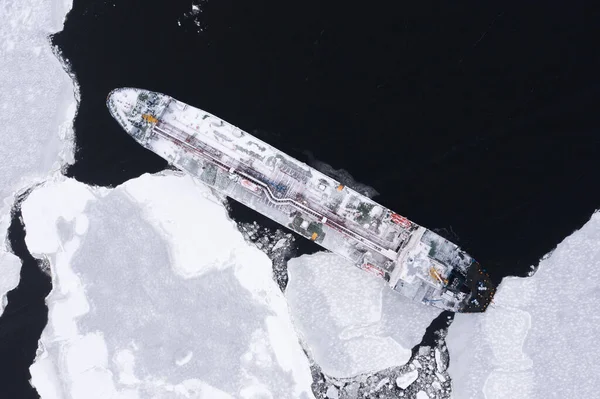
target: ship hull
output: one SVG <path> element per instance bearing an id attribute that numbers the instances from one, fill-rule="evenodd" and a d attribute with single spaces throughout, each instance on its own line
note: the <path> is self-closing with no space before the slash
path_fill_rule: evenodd
<path id="1" fill-rule="evenodd" d="M 419 302 L 455 312 L 471 312 L 484 311 L 492 297 L 495 287 L 476 261 L 457 246 L 431 231 L 386 208 L 330 177 L 289 156 L 253 136 L 209 113 L 162 94 L 139 89 L 126 88 L 113 91 L 106 102 L 110 112 L 123 128 L 142 145 L 167 160 L 175 166 L 206 184 L 329 250 L 350 260 L 360 268 L 385 280 L 390 287 L 401 294 Z"/>

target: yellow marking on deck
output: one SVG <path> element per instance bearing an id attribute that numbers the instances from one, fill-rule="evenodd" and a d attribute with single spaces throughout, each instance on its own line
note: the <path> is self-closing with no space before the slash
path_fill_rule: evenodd
<path id="1" fill-rule="evenodd" d="M 158 119 L 157 119 L 151 115 L 147 114 L 143 114 L 142 117 L 145 120 L 151 123 L 157 123 L 158 121 Z"/>
<path id="2" fill-rule="evenodd" d="M 447 280 L 440 276 L 440 275 L 437 270 L 433 267 L 431 267 L 429 271 L 430 276 L 435 279 L 442 283 L 447 284 L 448 282 L 448 280 Z"/>

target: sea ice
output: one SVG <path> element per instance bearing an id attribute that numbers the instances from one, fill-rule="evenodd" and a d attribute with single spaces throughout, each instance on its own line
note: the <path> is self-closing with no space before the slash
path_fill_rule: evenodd
<path id="1" fill-rule="evenodd" d="M 310 367 L 294 332 L 283 295 L 272 278 L 271 265 L 267 256 L 245 241 L 218 201 L 205 186 L 197 184 L 189 177 L 167 172 L 157 176 L 144 175 L 112 190 L 91 188 L 70 179 L 46 184 L 33 192 L 23 205 L 23 215 L 27 232 L 26 243 L 31 252 L 50 261 L 54 287 L 48 298 L 49 321 L 40 341 L 43 351 L 31 368 L 32 382 L 43 398 L 180 398 L 312 398 Z"/>
<path id="2" fill-rule="evenodd" d="M 0 86 L 0 113 L 3 117 L 0 132 L 0 160 L 0 208 L 0 303 L 5 304 L 5 293 L 17 285 L 20 263 L 9 261 L 10 255 L 6 255 L 5 239 L 10 217 L 10 211 L 15 200 L 15 194 L 42 180 L 50 173 L 58 171 L 64 163 L 72 162 L 71 126 L 76 107 L 73 83 L 52 51 L 47 35 L 62 28 L 64 18 L 71 5 L 71 1 L 19 0 L 2 0 L 0 4 Z M 0 315 L 4 308 L 0 304 Z"/>
<path id="3" fill-rule="evenodd" d="M 418 379 L 419 375 L 419 371 L 415 369 L 408 372 L 398 377 L 397 376 L 396 382 L 397 386 L 403 389 L 405 389 Z"/>
<path id="4" fill-rule="evenodd" d="M 600 316 L 596 309 L 600 299 L 600 284 L 593 274 L 600 266 L 600 213 L 595 213 L 589 222 L 558 245 L 551 255 L 541 261 L 537 273 L 527 278 L 508 277 L 503 280 L 492 305 L 486 313 L 478 315 L 457 314 L 446 338 L 450 354 L 449 372 L 453 381 L 453 396 L 458 399 L 484 398 L 488 399 L 507 398 L 540 399 L 587 398 L 598 397 L 597 378 L 600 373 L 600 350 L 597 344 Z"/>
<path id="5" fill-rule="evenodd" d="M 20 274 L 21 262 L 19 258 L 11 253 L 2 251 L 0 251 L 0 316 L 2 313 L 7 303 L 7 299 L 5 294 L 16 286 L 17 286 L 20 279 Z"/>
<path id="6" fill-rule="evenodd" d="M 314 358 L 325 374 L 339 378 L 350 377 L 404 364 L 410 359 L 412 347 L 419 343 L 425 330 L 441 310 L 416 303 L 393 291 L 383 280 L 359 269 L 349 261 L 335 254 L 322 252 L 312 255 L 305 255 L 288 261 L 289 282 L 285 292 L 295 326 Z"/>

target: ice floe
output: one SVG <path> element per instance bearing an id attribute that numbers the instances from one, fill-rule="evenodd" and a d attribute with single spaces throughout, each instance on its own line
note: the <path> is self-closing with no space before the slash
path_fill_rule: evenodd
<path id="1" fill-rule="evenodd" d="M 54 287 L 48 298 L 49 322 L 40 341 L 43 350 L 31 368 L 33 384 L 44 399 L 57 397 L 86 398 L 192 397 L 197 398 L 312 398 L 310 367 L 294 332 L 283 295 L 272 278 L 271 265 L 266 255 L 245 241 L 216 198 L 211 196 L 209 189 L 196 183 L 189 177 L 167 172 L 155 176 L 145 175 L 111 190 L 91 188 L 69 179 L 48 183 L 35 190 L 22 206 L 27 234 L 26 242 L 31 252 L 50 261 Z"/>
<path id="2" fill-rule="evenodd" d="M 18 283 L 20 279 L 20 274 L 21 262 L 18 257 L 9 252 L 0 251 L 0 315 L 1 315 L 7 303 L 6 293 L 15 287 Z"/>
<path id="3" fill-rule="evenodd" d="M 478 315 L 458 314 L 449 329 L 447 340 L 450 356 L 449 372 L 452 378 L 454 397 L 458 399 L 484 398 L 488 399 L 507 398 L 539 399 L 554 398 L 589 398 L 598 396 L 597 380 L 600 370 L 597 328 L 600 324 L 600 315 L 596 309 L 600 300 L 600 283 L 594 272 L 600 269 L 600 213 L 595 213 L 589 222 L 558 245 L 551 255 L 541 261 L 538 270 L 531 278 L 505 278 L 499 288 L 494 303 L 486 313 Z"/>
<path id="4" fill-rule="evenodd" d="M 419 373 L 417 369 L 414 369 L 398 377 L 397 376 L 396 382 L 397 386 L 403 389 L 405 389 L 418 379 Z"/>
<path id="5" fill-rule="evenodd" d="M 335 377 L 349 377 L 405 364 L 410 358 L 412 347 L 421 341 L 424 331 L 441 310 L 416 303 L 391 290 L 384 281 L 361 270 L 347 260 L 335 254 L 322 252 L 312 255 L 305 255 L 288 261 L 289 282 L 286 291 L 286 295 L 294 323 L 312 355 L 325 374 Z"/>
<path id="6" fill-rule="evenodd" d="M 5 242 L 10 216 L 16 193 L 28 188 L 33 184 L 43 181 L 45 177 L 60 170 L 61 166 L 72 161 L 72 123 L 76 108 L 74 84 L 53 52 L 48 35 L 61 29 L 66 14 L 71 7 L 71 1 L 23 0 L 3 0 L 0 4 L 0 91 L 0 113 L 3 119 L 0 131 L 0 157 L 3 161 L 0 166 L 0 303 L 6 303 L 5 294 L 17 285 L 20 263 L 16 263 L 6 254 Z M 0 304 L 0 315 L 4 308 Z"/>

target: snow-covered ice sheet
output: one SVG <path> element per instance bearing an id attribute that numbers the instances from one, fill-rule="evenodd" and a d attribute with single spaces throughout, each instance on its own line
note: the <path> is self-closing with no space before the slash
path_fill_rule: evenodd
<path id="1" fill-rule="evenodd" d="M 31 253 L 50 259 L 54 287 L 48 298 L 49 323 L 42 335 L 41 344 L 44 350 L 31 368 L 33 384 L 44 398 L 208 398 L 312 398 L 310 367 L 294 332 L 283 295 L 272 278 L 270 261 L 261 251 L 246 243 L 223 207 L 207 188 L 194 182 L 190 177 L 166 173 L 154 176 L 145 175 L 111 190 L 91 188 L 69 179 L 47 183 L 33 192 L 23 205 L 23 215 L 27 231 L 26 242 Z"/>
<path id="2" fill-rule="evenodd" d="M 4 301 L 4 295 L 19 282 L 13 277 L 20 272 L 13 262 L 8 262 L 4 245 L 15 193 L 43 180 L 51 172 L 58 171 L 63 164 L 72 161 L 71 125 L 76 108 L 73 83 L 52 51 L 48 35 L 61 29 L 65 15 L 71 7 L 71 1 L 23 0 L 1 0 L 0 5 L 0 112 L 3 126 L 0 130 L 0 157 L 3 161 L 0 165 L 0 301 Z"/>
<path id="3" fill-rule="evenodd" d="M 21 262 L 19 258 L 11 253 L 2 251 L 0 251 L 0 316 L 2 313 L 7 303 L 7 299 L 5 294 L 16 286 L 17 286 L 20 279 L 20 274 Z"/>
<path id="4" fill-rule="evenodd" d="M 294 323 L 312 355 L 325 374 L 336 377 L 351 377 L 361 373 L 376 371 L 389 367 L 403 365 L 410 359 L 412 347 L 419 343 L 425 330 L 434 318 L 441 313 L 439 309 L 418 304 L 391 290 L 384 281 L 359 269 L 347 260 L 335 254 L 321 252 L 293 259 L 288 262 L 289 281 L 286 291 L 286 295 Z"/>
<path id="5" fill-rule="evenodd" d="M 598 396 L 597 380 L 600 373 L 600 349 L 598 345 L 600 318 L 598 307 L 600 300 L 600 282 L 594 275 L 600 268 L 600 213 L 595 213 L 587 224 L 567 238 L 547 257 L 541 261 L 537 272 L 529 278 L 504 278 L 496 295 L 494 304 L 486 313 L 478 315 L 456 315 L 446 338 L 451 358 L 449 372 L 452 378 L 455 399 L 487 398 L 536 399 L 592 398 Z"/>

